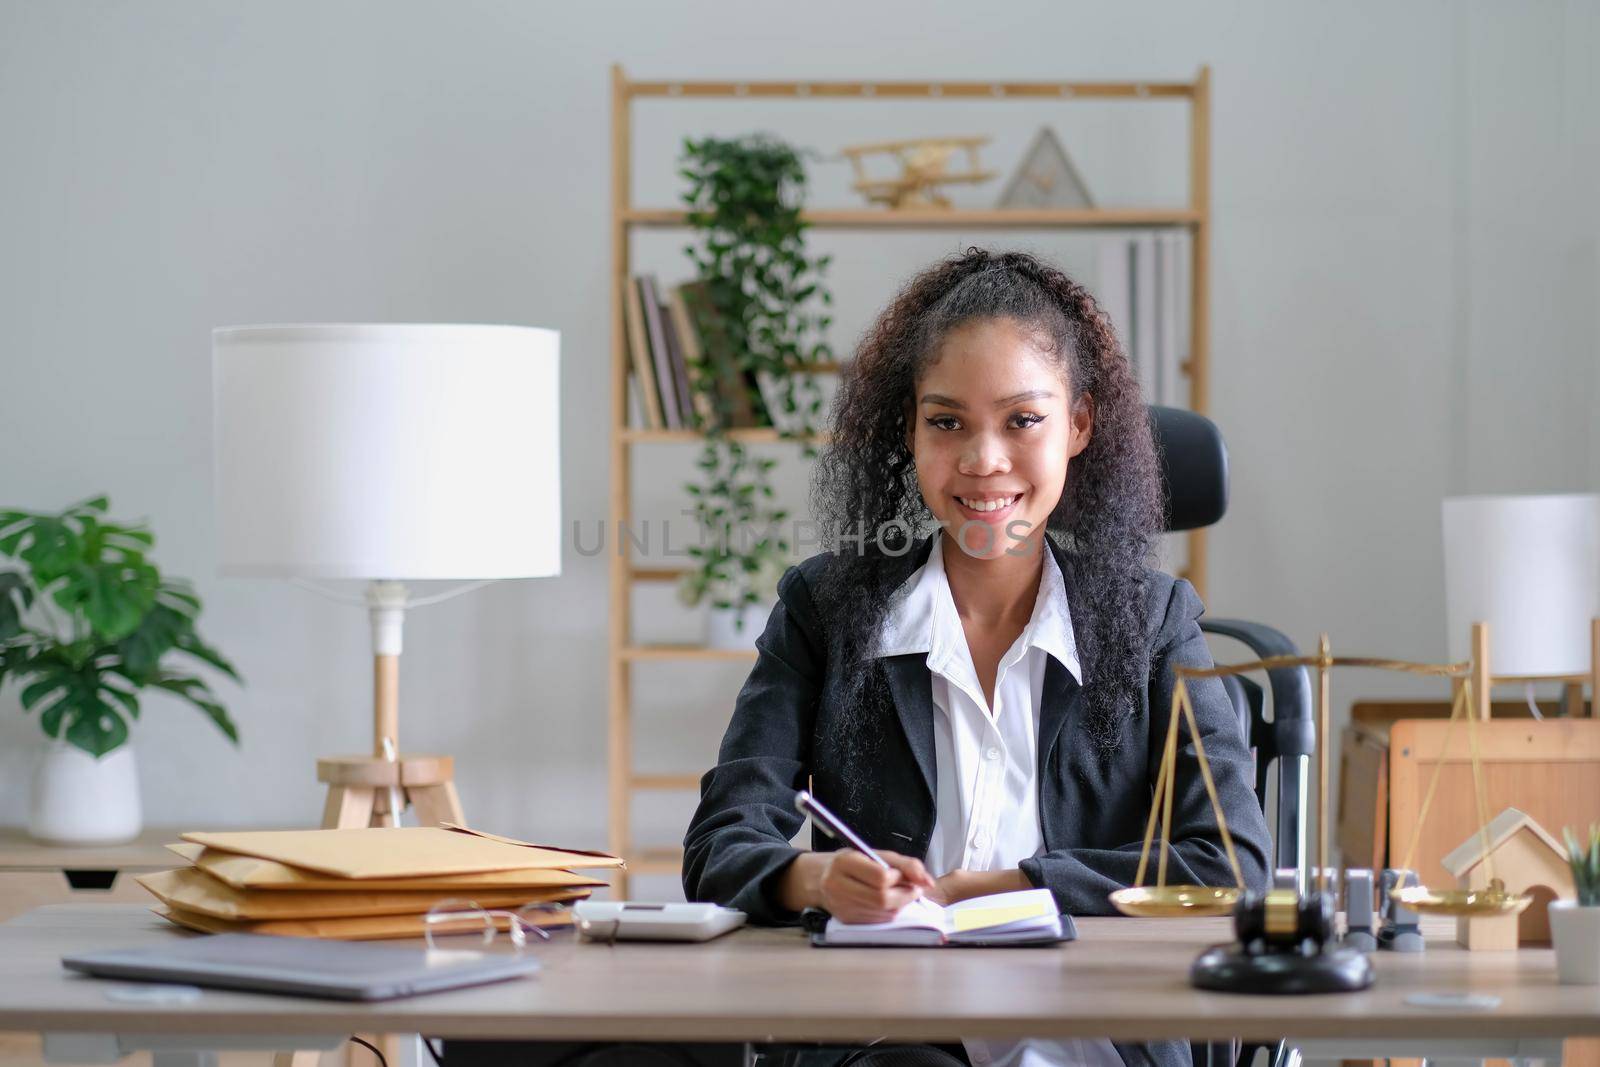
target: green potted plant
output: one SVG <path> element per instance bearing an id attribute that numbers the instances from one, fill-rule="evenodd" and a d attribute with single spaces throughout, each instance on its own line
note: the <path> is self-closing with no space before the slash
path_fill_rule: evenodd
<path id="1" fill-rule="evenodd" d="M 1591 824 L 1586 838 L 1580 838 L 1570 827 L 1562 830 L 1575 887 L 1575 899 L 1551 901 L 1548 911 L 1552 941 L 1556 951 L 1559 981 L 1564 984 L 1600 985 L 1600 825 Z"/>
<path id="2" fill-rule="evenodd" d="M 714 647 L 748 647 L 760 629 L 792 548 L 781 527 L 790 515 L 776 503 L 769 476 L 776 460 L 756 456 L 729 434 L 736 412 L 746 406 L 783 438 L 798 439 L 807 458 L 816 455 L 812 441 L 822 409 L 821 392 L 808 367 L 832 359 L 822 335 L 831 320 L 825 311 L 832 298 L 820 280 L 829 258 L 808 255 L 801 209 L 806 174 L 796 151 L 766 134 L 732 139 L 686 139 L 680 174 L 689 182 L 683 198 L 697 241 L 684 248 L 696 270 L 700 293 L 692 306 L 705 355 L 691 371 L 691 385 L 709 415 L 704 426 L 706 441 L 698 464 L 702 480 L 687 486 L 701 537 L 688 551 L 693 562 L 678 586 L 681 599 L 690 606 L 710 600 L 707 643 Z M 745 405 L 730 399 L 742 390 Z"/>
<path id="3" fill-rule="evenodd" d="M 787 565 L 790 547 L 780 530 L 789 512 L 770 503 L 775 493 L 764 477 L 776 462 L 769 458 L 752 458 L 737 441 L 724 441 L 721 447 L 706 446 L 698 463 L 705 475 L 703 483 L 685 487 L 695 502 L 694 513 L 703 538 L 688 549 L 695 562 L 678 584 L 680 599 L 689 606 L 709 602 L 705 643 L 712 648 L 747 648 L 764 626 L 770 603 L 775 600 L 777 583 Z"/>
<path id="4" fill-rule="evenodd" d="M 205 679 L 172 666 L 175 656 L 187 656 L 238 682 L 233 666 L 200 638 L 194 626 L 202 605 L 186 582 L 164 577 L 147 556 L 155 541 L 147 528 L 106 520 L 107 498 L 98 496 L 53 514 L 0 509 L 0 565 L 12 565 L 0 571 L 0 687 L 15 681 L 24 712 L 35 712 L 49 743 L 35 778 L 29 829 L 36 838 L 73 843 L 110 842 L 136 837 L 142 824 L 136 769 L 128 729 L 141 713 L 141 696 L 148 690 L 166 692 L 196 707 L 236 744 L 237 729 Z"/>

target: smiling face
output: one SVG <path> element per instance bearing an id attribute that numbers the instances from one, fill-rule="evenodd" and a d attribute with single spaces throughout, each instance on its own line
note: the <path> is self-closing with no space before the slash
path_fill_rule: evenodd
<path id="1" fill-rule="evenodd" d="M 991 558 L 1039 546 L 1049 516 L 1062 498 L 1069 460 L 1087 445 L 1091 429 L 1091 406 L 1087 399 L 1074 403 L 1065 370 L 1037 348 L 1030 333 L 1012 319 L 987 319 L 966 323 L 949 333 L 916 384 L 909 442 L 923 499 L 944 530 L 972 557 Z"/>

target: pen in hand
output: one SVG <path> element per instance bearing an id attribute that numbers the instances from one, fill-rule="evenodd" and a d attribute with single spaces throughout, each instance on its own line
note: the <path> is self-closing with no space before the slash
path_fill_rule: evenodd
<path id="1" fill-rule="evenodd" d="M 806 790 L 802 790 L 796 793 L 794 804 L 797 810 L 811 821 L 813 825 L 828 836 L 861 853 L 877 865 L 885 869 L 892 869 L 890 864 Z"/>
<path id="2" fill-rule="evenodd" d="M 934 882 L 915 860 L 907 860 L 915 870 L 908 870 L 885 859 L 825 806 L 807 791 L 801 790 L 794 796 L 796 809 L 810 820 L 813 825 L 823 833 L 858 853 L 883 870 L 896 874 L 920 894 L 921 890 L 934 888 Z"/>

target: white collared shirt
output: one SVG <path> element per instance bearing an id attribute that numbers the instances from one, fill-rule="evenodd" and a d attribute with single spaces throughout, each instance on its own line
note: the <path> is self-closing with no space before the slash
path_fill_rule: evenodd
<path id="1" fill-rule="evenodd" d="M 878 656 L 926 653 L 934 706 L 935 822 L 924 864 L 935 878 L 956 869 L 983 870 L 1017 868 L 1022 860 L 1045 851 L 1039 813 L 1037 772 L 1040 707 L 1047 657 L 1053 657 L 1083 684 L 1064 581 L 1052 550 L 1042 545 L 1044 560 L 1032 615 L 1018 638 L 999 660 L 992 708 L 979 681 L 944 567 L 945 538 L 936 534 L 927 562 L 896 591 L 881 633 Z M 1122 1059 L 1107 1040 L 965 1040 L 963 1044 L 975 1067 L 1053 1067 L 1059 1065 L 1122 1067 Z"/>
<path id="2" fill-rule="evenodd" d="M 879 656 L 926 653 L 933 697 L 936 782 L 936 820 L 925 863 L 936 877 L 952 869 L 985 870 L 1011 868 L 1044 849 L 1038 809 L 1037 770 L 1039 702 L 1047 656 L 1053 656 L 1081 682 L 1079 662 L 1063 580 L 1052 552 L 1045 548 L 1041 579 L 1030 621 L 999 662 L 992 709 L 985 698 L 950 589 L 943 561 L 944 537 L 936 537 L 927 561 L 898 591 L 885 623 Z"/>

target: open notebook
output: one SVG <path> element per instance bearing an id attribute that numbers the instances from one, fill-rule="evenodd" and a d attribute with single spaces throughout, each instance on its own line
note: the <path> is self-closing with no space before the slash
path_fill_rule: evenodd
<path id="1" fill-rule="evenodd" d="M 969 898 L 944 908 L 922 897 L 901 909 L 893 919 L 883 923 L 848 924 L 831 917 L 824 930 L 811 938 L 816 945 L 883 945 L 887 946 L 1048 944 L 1076 937 L 1069 917 L 1059 914 L 1052 893 L 1041 888 Z"/>

